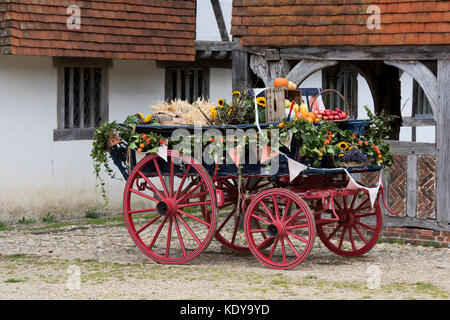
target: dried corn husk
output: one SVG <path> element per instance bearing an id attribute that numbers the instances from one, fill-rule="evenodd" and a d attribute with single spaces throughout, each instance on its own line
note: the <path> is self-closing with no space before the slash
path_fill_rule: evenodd
<path id="1" fill-rule="evenodd" d="M 209 115 L 210 109 L 215 106 L 207 100 L 199 98 L 192 104 L 188 103 L 187 101 L 178 99 L 168 102 L 162 102 L 152 106 L 152 112 L 155 119 L 162 125 L 168 125 L 169 121 L 172 126 L 174 122 L 186 125 L 203 125 L 201 126 L 209 125 L 209 121 L 205 116 Z"/>

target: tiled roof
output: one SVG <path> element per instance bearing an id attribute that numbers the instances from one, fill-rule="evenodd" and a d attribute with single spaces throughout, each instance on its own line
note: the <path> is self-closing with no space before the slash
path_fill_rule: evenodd
<path id="1" fill-rule="evenodd" d="M 278 47 L 293 46 L 352 45 L 427 45 L 450 44 L 450 1 L 446 0 L 435 1 L 431 0 L 233 0 L 232 34 L 240 39 L 242 46 L 271 46 Z M 370 30 L 367 26 L 367 22 L 372 12 L 367 14 L 369 5 L 376 5 L 380 8 L 381 28 Z"/>
<path id="2" fill-rule="evenodd" d="M 0 2 L 0 54 L 104 58 L 193 61 L 195 57 L 196 6 L 196 0 L 95 0 L 91 1 L 67 0 L 10 0 Z M 66 24 L 70 16 L 67 12 L 67 8 L 72 5 L 78 5 L 81 10 L 81 29 L 69 29 Z"/>

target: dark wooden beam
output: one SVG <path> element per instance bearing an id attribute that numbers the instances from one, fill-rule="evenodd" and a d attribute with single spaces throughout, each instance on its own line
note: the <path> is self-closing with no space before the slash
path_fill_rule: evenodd
<path id="1" fill-rule="evenodd" d="M 232 68 L 231 53 L 224 59 L 216 59 L 213 57 L 210 59 L 206 59 L 198 58 L 193 62 L 188 62 L 166 61 L 157 61 L 156 63 L 157 67 L 162 68 L 221 68 L 230 69 Z"/>
<path id="2" fill-rule="evenodd" d="M 196 40 L 195 43 L 195 49 L 198 51 L 221 51 L 219 52 L 226 51 L 232 51 L 235 46 L 236 45 L 232 42 L 222 41 L 214 41 Z"/>
<path id="3" fill-rule="evenodd" d="M 213 9 L 216 20 L 219 30 L 222 41 L 230 41 L 228 32 L 225 23 L 222 11 L 219 0 L 211 0 L 211 4 Z"/>
<path id="4" fill-rule="evenodd" d="M 280 49 L 280 55 L 281 59 L 294 60 L 310 59 L 327 60 L 429 60 L 450 59 L 450 45 L 428 45 L 426 46 L 341 46 L 337 47 L 333 46 L 307 46 L 283 48 Z M 247 50 L 257 53 L 266 51 L 267 47 L 247 47 Z"/>
<path id="5" fill-rule="evenodd" d="M 232 53 L 232 86 L 233 90 L 242 90 L 247 88 L 251 88 L 256 81 L 250 66 L 250 55 L 248 52 L 241 50 L 236 46 Z"/>
<path id="6" fill-rule="evenodd" d="M 442 224 L 437 221 L 429 219 L 419 219 L 411 217 L 402 217 L 386 216 L 386 214 L 383 218 L 383 224 L 385 227 L 412 228 L 416 228 L 433 230 L 440 231 L 450 231 L 450 228 L 448 224 Z"/>

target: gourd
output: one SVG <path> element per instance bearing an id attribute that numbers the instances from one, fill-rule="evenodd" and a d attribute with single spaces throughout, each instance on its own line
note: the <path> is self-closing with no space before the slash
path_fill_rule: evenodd
<path id="1" fill-rule="evenodd" d="M 286 78 L 276 78 L 273 83 L 275 88 L 282 87 L 288 87 L 289 83 L 289 80 Z"/>
<path id="2" fill-rule="evenodd" d="M 296 90 L 297 88 L 297 87 L 294 83 L 290 81 L 286 78 L 276 78 L 273 83 L 275 88 L 281 87 L 285 87 L 290 90 Z"/>

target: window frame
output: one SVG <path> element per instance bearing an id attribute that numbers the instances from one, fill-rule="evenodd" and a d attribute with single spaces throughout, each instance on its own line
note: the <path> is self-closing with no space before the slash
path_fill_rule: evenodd
<path id="1" fill-rule="evenodd" d="M 190 66 L 184 65 L 179 66 L 165 66 L 165 100 L 168 101 L 175 99 L 181 99 L 181 97 L 173 97 L 173 82 L 172 71 L 175 70 L 177 75 L 177 86 L 181 83 L 178 78 L 178 74 L 184 71 L 186 75 L 188 71 L 192 70 L 197 71 L 202 70 L 202 96 L 199 96 L 194 93 L 194 97 L 197 96 L 196 98 L 202 97 L 205 99 L 209 99 L 210 93 L 210 68 L 194 65 Z M 189 101 L 190 95 L 188 92 L 188 88 L 185 84 L 185 100 Z M 177 93 L 182 91 L 177 89 Z M 186 81 L 185 83 L 190 83 L 190 81 Z M 189 80 L 188 76 L 185 79 Z M 192 100 L 195 101 L 196 99 Z"/>
<path id="2" fill-rule="evenodd" d="M 429 100 L 421 86 L 420 86 L 416 80 L 413 80 L 413 90 L 412 97 L 413 95 L 412 108 L 412 117 L 419 119 L 434 119 L 432 109 Z M 429 111 L 428 113 L 424 113 L 423 111 Z"/>
<path id="3" fill-rule="evenodd" d="M 101 122 L 109 120 L 109 103 L 108 99 L 109 75 L 109 70 L 112 66 L 112 59 L 95 59 L 73 58 L 54 58 L 54 66 L 57 70 L 57 127 L 53 131 L 53 141 L 93 140 L 94 136 L 94 133 L 97 127 L 91 127 L 83 128 L 83 122 L 80 118 L 80 128 L 65 128 L 65 121 L 64 117 L 65 107 L 65 68 L 97 68 L 101 69 L 101 84 L 100 107 L 100 112 Z"/>
<path id="4" fill-rule="evenodd" d="M 322 89 L 333 89 L 339 91 L 347 100 L 347 92 L 350 92 L 351 97 L 348 101 L 350 109 L 348 113 L 351 119 L 358 119 L 358 97 L 359 93 L 358 82 L 358 78 L 359 72 L 354 68 L 350 66 L 344 64 L 339 66 L 331 67 L 322 70 Z M 324 101 L 329 99 L 337 101 L 336 105 L 339 106 L 344 103 L 335 93 L 331 93 L 326 97 L 322 98 Z M 342 85 L 343 86 L 342 90 L 334 86 L 329 86 L 328 84 L 334 82 L 339 85 L 339 76 L 343 75 L 344 77 Z M 350 80 L 350 83 L 346 85 L 346 80 Z"/>

